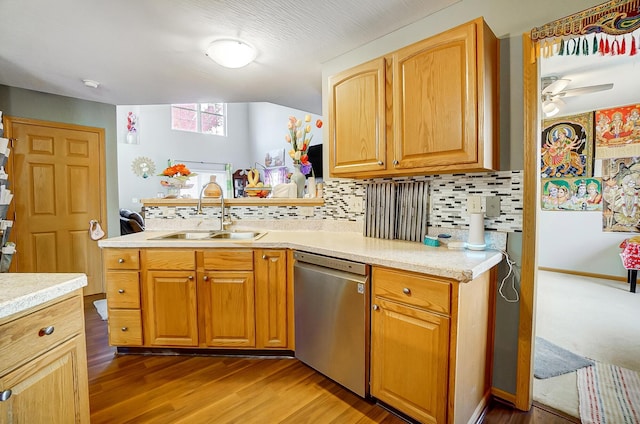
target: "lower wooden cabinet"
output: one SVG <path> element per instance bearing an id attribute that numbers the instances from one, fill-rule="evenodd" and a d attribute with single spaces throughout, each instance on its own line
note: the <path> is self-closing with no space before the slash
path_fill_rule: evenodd
<path id="1" fill-rule="evenodd" d="M 209 347 L 226 347 L 249 348 L 255 347 L 255 293 L 253 263 L 253 251 L 249 249 L 225 249 L 223 250 L 209 250 L 198 252 L 199 274 L 199 289 L 198 294 L 202 329 L 201 333 L 203 344 Z"/>
<path id="2" fill-rule="evenodd" d="M 139 249 L 112 249 L 105 249 L 110 340 L 110 345 L 128 347 L 168 347 L 266 349 L 293 349 L 289 329 L 293 311 L 291 306 L 286 249 L 230 249 L 226 248 L 188 249 L 148 248 Z"/>
<path id="3" fill-rule="evenodd" d="M 48 423 L 55 424 L 88 423 L 90 418 L 86 351 L 83 310 L 82 290 L 78 290 L 71 299 L 32 309 L 19 318 L 4 323 L 0 319 L 0 335 L 9 333 L 12 337 L 0 338 L 0 392 L 2 396 L 0 403 L 0 423 Z M 48 327 L 53 328 L 50 333 L 43 331 Z"/>
<path id="4" fill-rule="evenodd" d="M 488 271 L 472 282 L 465 283 L 394 269 L 372 266 L 371 357 L 371 392 L 372 396 L 423 423 L 460 423 L 475 422 L 488 402 L 490 387 L 490 371 L 491 309 L 492 279 Z"/>

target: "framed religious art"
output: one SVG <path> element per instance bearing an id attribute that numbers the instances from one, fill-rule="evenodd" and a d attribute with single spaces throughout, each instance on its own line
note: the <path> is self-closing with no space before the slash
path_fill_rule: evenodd
<path id="1" fill-rule="evenodd" d="M 543 120 L 543 128 L 541 140 L 541 151 L 540 166 L 542 178 L 583 177 L 589 177 L 593 175 L 592 169 L 593 165 L 593 112 Z"/>

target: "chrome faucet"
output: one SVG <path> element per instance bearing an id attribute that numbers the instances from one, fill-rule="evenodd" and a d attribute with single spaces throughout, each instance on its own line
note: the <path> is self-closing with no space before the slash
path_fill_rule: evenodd
<path id="1" fill-rule="evenodd" d="M 197 210 L 196 215 L 203 215 L 202 206 L 202 202 L 203 194 L 206 188 L 210 185 L 215 185 L 219 188 L 220 192 L 220 205 L 221 209 L 220 220 L 220 230 L 224 231 L 226 229 L 225 226 L 231 223 L 225 220 L 225 207 L 223 189 L 218 183 L 214 181 L 210 181 L 203 185 L 200 192 L 197 206 Z"/>

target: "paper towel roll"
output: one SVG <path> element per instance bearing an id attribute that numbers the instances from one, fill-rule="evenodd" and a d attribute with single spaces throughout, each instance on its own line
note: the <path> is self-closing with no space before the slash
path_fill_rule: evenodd
<path id="1" fill-rule="evenodd" d="M 471 213 L 470 216 L 469 232 L 469 236 L 467 244 L 467 248 L 471 250 L 484 250 L 486 246 L 484 236 L 484 213 Z"/>

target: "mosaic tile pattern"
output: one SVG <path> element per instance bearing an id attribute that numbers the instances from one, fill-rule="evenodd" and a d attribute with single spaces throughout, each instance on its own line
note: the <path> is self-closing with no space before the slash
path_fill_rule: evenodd
<path id="1" fill-rule="evenodd" d="M 485 228 L 490 231 L 513 232 L 522 232 L 523 184 L 523 171 L 503 171 L 501 172 L 443 175 L 363 180 L 332 180 L 324 182 L 324 206 L 309 207 L 287 206 L 235 206 L 227 208 L 232 220 L 240 223 L 244 220 L 278 220 L 289 221 L 295 226 L 305 220 L 325 220 L 353 223 L 360 229 L 364 223 L 366 185 L 372 182 L 395 181 L 429 181 L 429 200 L 430 210 L 427 226 L 459 229 L 464 230 L 468 229 L 468 215 L 466 211 L 466 200 L 468 195 L 475 195 L 483 197 L 496 196 L 500 198 L 501 216 L 494 218 L 485 218 Z M 145 209 L 146 218 L 173 219 L 187 219 L 197 217 L 195 207 L 177 207 L 153 206 Z M 219 219 L 219 207 L 204 207 L 203 211 L 206 219 Z"/>

